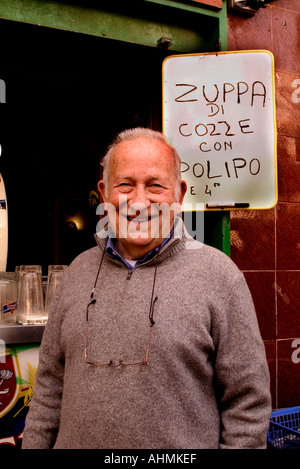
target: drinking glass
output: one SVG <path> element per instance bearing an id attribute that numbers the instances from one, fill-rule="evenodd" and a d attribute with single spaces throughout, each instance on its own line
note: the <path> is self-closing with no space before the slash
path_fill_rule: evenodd
<path id="1" fill-rule="evenodd" d="M 58 287 L 64 274 L 64 272 L 67 267 L 67 265 L 49 265 L 48 268 L 48 273 L 47 286 L 45 304 L 45 313 L 48 315 L 50 307 Z"/>
<path id="2" fill-rule="evenodd" d="M 19 269 L 20 274 L 23 274 L 25 272 L 35 272 L 41 275 L 42 275 L 42 269 L 41 265 L 21 265 L 20 264 Z"/>
<path id="3" fill-rule="evenodd" d="M 18 286 L 19 276 L 14 272 L 0 272 L 0 323 L 12 323 L 16 322 L 16 312 L 18 296 Z"/>
<path id="4" fill-rule="evenodd" d="M 21 274 L 21 282 L 19 296 L 19 301 L 17 311 L 17 322 L 20 324 L 42 324 L 47 322 L 47 316 L 44 311 L 43 296 L 41 274 L 34 271 L 23 271 Z"/>

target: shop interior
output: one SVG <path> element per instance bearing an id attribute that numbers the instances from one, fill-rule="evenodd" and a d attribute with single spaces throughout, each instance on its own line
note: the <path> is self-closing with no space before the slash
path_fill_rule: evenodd
<path id="1" fill-rule="evenodd" d="M 116 133 L 129 127 L 144 126 L 161 129 L 161 69 L 163 60 L 168 54 L 167 50 L 149 47 L 11 21 L 0 20 L 0 37 L 2 48 L 0 67 L 0 77 L 6 84 L 6 106 L 2 106 L 0 112 L 0 142 L 1 146 L 0 169 L 6 187 L 9 237 L 7 271 L 14 271 L 16 265 L 36 264 L 42 265 L 43 273 L 47 274 L 47 266 L 53 264 L 69 264 L 77 254 L 95 245 L 94 236 L 98 219 L 96 210 L 99 200 L 97 185 L 101 172 L 100 160 Z"/>

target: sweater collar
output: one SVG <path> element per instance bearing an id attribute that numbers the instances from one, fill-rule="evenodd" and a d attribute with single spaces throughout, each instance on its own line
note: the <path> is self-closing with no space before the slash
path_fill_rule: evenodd
<path id="1" fill-rule="evenodd" d="M 132 270 L 142 264 L 151 260 L 159 251 L 161 249 L 168 243 L 172 235 L 173 231 L 170 234 L 159 246 L 145 254 L 142 258 L 137 259 L 133 265 L 126 260 L 118 251 L 117 246 L 117 241 L 115 237 L 107 237 L 107 243 L 105 249 L 108 256 L 115 260 L 119 260 L 125 264 L 128 269 Z"/>
<path id="2" fill-rule="evenodd" d="M 170 251 L 170 247 L 175 247 L 175 245 L 180 249 L 184 247 L 187 240 L 193 240 L 187 232 L 182 219 L 180 215 L 177 216 L 175 221 L 174 228 L 168 237 L 163 242 L 159 247 L 149 253 L 143 258 L 143 262 L 153 262 L 158 254 L 162 260 L 165 256 Z M 112 244 L 108 241 L 115 236 L 110 226 L 108 224 L 104 229 L 94 234 L 94 236 L 97 244 L 102 251 L 107 248 L 112 248 Z M 119 259 L 123 262 L 124 263 L 123 259 Z"/>

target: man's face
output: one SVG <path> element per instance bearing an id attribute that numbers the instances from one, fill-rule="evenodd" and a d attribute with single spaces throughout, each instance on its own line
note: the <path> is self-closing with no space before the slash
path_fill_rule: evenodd
<path id="1" fill-rule="evenodd" d="M 180 209 L 186 189 L 186 184 L 181 181 L 179 198 L 175 200 L 176 193 L 173 156 L 167 146 L 161 141 L 142 137 L 122 142 L 116 146 L 110 161 L 108 187 L 106 189 L 102 180 L 98 183 L 98 187 L 105 203 L 108 203 L 108 213 L 111 224 L 118 239 L 118 249 L 125 258 L 131 259 L 140 258 L 153 249 L 160 245 L 173 227 L 175 217 Z"/>

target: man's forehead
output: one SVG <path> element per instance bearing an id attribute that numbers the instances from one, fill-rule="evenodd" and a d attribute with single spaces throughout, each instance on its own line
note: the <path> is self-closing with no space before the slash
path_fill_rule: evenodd
<path id="1" fill-rule="evenodd" d="M 115 149 L 111 156 L 109 172 L 110 176 L 117 179 L 124 178 L 142 177 L 146 179 L 173 177 L 172 165 L 174 165 L 174 158 L 169 146 L 162 141 L 148 138 L 141 137 L 131 140 L 126 140 L 116 145 Z"/>

